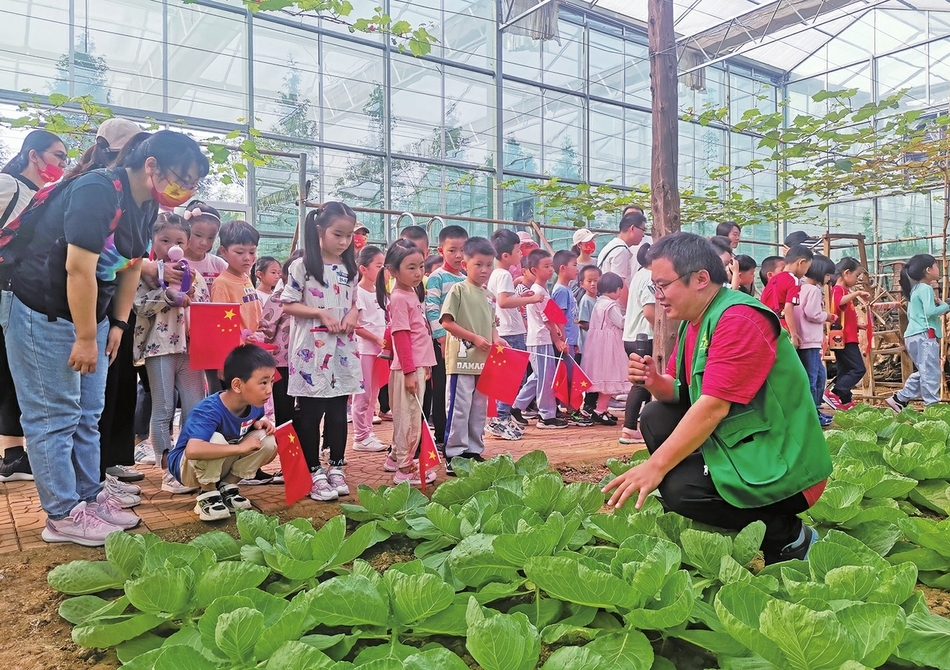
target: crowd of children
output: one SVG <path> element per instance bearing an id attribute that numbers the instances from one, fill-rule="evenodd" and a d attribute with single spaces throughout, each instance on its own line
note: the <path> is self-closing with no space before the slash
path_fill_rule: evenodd
<path id="1" fill-rule="evenodd" d="M 595 235 L 585 228 L 574 232 L 571 250 L 542 250 L 527 233 L 499 229 L 488 239 L 472 236 L 460 225 L 443 226 L 433 255 L 426 229 L 409 225 L 387 249 L 368 244 L 368 230 L 346 204 L 332 201 L 310 211 L 303 227 L 304 248 L 283 261 L 271 256 L 257 257 L 259 232 L 246 221 L 223 221 L 217 209 L 194 199 L 180 213 L 159 213 L 134 301 L 134 360 L 145 369 L 150 389 L 149 454 L 138 457 L 163 469 L 162 490 L 174 494 L 196 493 L 195 512 L 204 521 L 218 520 L 252 505 L 238 485 L 282 480 L 261 470 L 276 457 L 275 426 L 292 422 L 311 477 L 310 498 L 329 502 L 351 493 L 344 469 L 348 443 L 355 452 L 381 452 L 380 465 L 397 483 L 422 484 L 417 452 L 425 431 L 432 429 L 451 476 L 453 457 L 483 461 L 486 437 L 519 441 L 533 418 L 537 429 L 618 424 L 611 405 L 626 396 L 621 444 L 642 442 L 637 419 L 650 393 L 627 380 L 627 358 L 633 351 L 652 350 L 656 312 L 644 211 L 632 206 L 624 212 L 617 235 L 594 261 Z M 820 408 L 845 409 L 853 405 L 852 389 L 865 374 L 855 302 L 869 298 L 857 285 L 864 270 L 853 257 L 836 263 L 810 250 L 816 241 L 801 232 L 788 236 L 786 255 L 767 257 L 759 266 L 751 256 L 734 254 L 742 230 L 730 221 L 711 240 L 730 277 L 727 287 L 754 295 L 756 268 L 762 283 L 761 301 L 774 311 L 800 354 L 822 426 L 832 421 Z M 940 317 L 950 306 L 935 299 L 931 285 L 941 274 L 933 256 L 918 255 L 905 265 L 900 284 L 909 303 L 906 342 L 918 370 L 887 403 L 897 412 L 918 397 L 928 404 L 938 399 Z M 229 353 L 221 370 L 192 370 L 189 342 L 203 334 L 190 331 L 189 306 L 201 302 L 237 304 L 244 344 Z M 511 405 L 485 396 L 477 385 L 491 350 L 526 351 L 531 364 Z M 562 363 L 587 381 L 583 403 L 562 402 L 555 396 L 555 375 Z M 124 509 L 138 504 L 139 487 L 107 477 L 108 490 Z M 824 349 L 833 350 L 837 370 L 832 388 L 826 389 Z M 384 442 L 373 431 L 384 415 L 394 423 L 391 443 Z M 135 514 L 112 509 L 114 525 L 127 529 L 138 523 Z M 173 444 L 172 429 L 178 407 L 181 431 Z"/>

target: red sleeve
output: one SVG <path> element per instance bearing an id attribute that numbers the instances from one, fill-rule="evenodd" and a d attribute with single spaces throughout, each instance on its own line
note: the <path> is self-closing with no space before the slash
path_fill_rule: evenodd
<path id="1" fill-rule="evenodd" d="M 775 363 L 778 334 L 768 316 L 749 306 L 737 305 L 726 309 L 714 330 L 708 352 L 706 367 L 703 377 L 703 394 L 739 404 L 748 404 L 760 389 Z"/>
<path id="2" fill-rule="evenodd" d="M 400 330 L 392 333 L 394 350 L 403 371 L 407 373 L 416 369 L 412 349 L 411 334 L 409 330 Z"/>

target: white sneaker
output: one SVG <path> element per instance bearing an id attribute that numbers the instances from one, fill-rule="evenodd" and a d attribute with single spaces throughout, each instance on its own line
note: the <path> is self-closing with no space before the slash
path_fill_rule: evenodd
<path id="1" fill-rule="evenodd" d="M 117 465 L 106 468 L 105 474 L 111 475 L 122 481 L 130 482 L 143 480 L 145 475 L 141 472 L 130 466 L 120 465 Z"/>
<path id="2" fill-rule="evenodd" d="M 118 490 L 128 494 L 137 495 L 141 494 L 141 489 L 138 485 L 120 481 L 111 475 L 106 474 L 104 484 L 108 483 L 111 489 Z"/>
<path id="3" fill-rule="evenodd" d="M 209 491 L 201 494 L 197 496 L 196 503 L 194 510 L 202 521 L 215 521 L 230 518 L 230 511 L 222 500 L 220 492 L 216 491 Z"/>
<path id="4" fill-rule="evenodd" d="M 354 441 L 352 449 L 355 451 L 368 452 L 379 452 L 388 449 L 388 446 L 381 442 L 375 435 L 372 434 L 364 440 Z"/>
<path id="5" fill-rule="evenodd" d="M 173 494 L 187 494 L 199 490 L 200 487 L 188 487 L 181 483 L 170 473 L 166 473 L 164 474 L 161 486 L 161 490 Z"/>
<path id="6" fill-rule="evenodd" d="M 252 504 L 247 498 L 240 494 L 239 488 L 236 484 L 223 483 L 219 483 L 218 490 L 225 505 L 230 509 L 252 509 Z"/>
<path id="7" fill-rule="evenodd" d="M 310 495 L 311 499 L 319 501 L 333 501 L 338 499 L 339 495 L 335 489 L 331 486 L 327 476 L 323 471 L 311 472 L 312 484 Z"/>
<path id="8" fill-rule="evenodd" d="M 145 465 L 155 465 L 156 462 L 152 445 L 148 440 L 144 440 L 135 445 L 134 452 L 134 462 Z"/>
<path id="9" fill-rule="evenodd" d="M 350 494 L 350 490 L 346 483 L 345 476 L 342 470 L 338 467 L 332 467 L 326 472 L 330 486 L 337 492 L 338 496 L 345 496 Z"/>
<path id="10" fill-rule="evenodd" d="M 87 505 L 87 509 L 93 512 L 98 518 L 107 523 L 121 528 L 126 530 L 134 528 L 139 524 L 141 520 L 137 515 L 132 512 L 124 510 L 115 498 L 107 494 L 105 488 L 97 497 L 97 502 Z"/>
<path id="11" fill-rule="evenodd" d="M 49 543 L 70 542 L 84 546 L 94 547 L 103 546 L 108 535 L 113 532 L 122 532 L 122 528 L 108 523 L 97 516 L 91 508 L 84 502 L 80 502 L 71 511 L 69 516 L 56 521 L 48 519 L 42 534 L 43 540 Z"/>
<path id="12" fill-rule="evenodd" d="M 112 482 L 107 474 L 107 478 L 103 485 L 103 489 L 100 495 L 104 494 L 112 498 L 120 508 L 128 508 L 133 507 L 141 503 L 141 499 L 138 495 L 126 491 Z"/>
<path id="13" fill-rule="evenodd" d="M 374 425 L 380 424 L 382 423 L 382 419 L 378 414 L 374 414 L 372 421 Z"/>

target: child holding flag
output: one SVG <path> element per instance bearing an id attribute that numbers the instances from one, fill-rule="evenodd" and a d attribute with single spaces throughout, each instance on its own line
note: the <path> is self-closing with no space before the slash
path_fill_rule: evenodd
<path id="1" fill-rule="evenodd" d="M 422 304 L 415 288 L 421 284 L 424 271 L 424 255 L 412 241 L 401 239 L 393 243 L 387 251 L 384 264 L 395 283 L 388 301 L 391 333 L 394 349 L 389 382 L 391 404 L 393 415 L 393 445 L 383 469 L 394 472 L 394 485 L 405 481 L 413 485 L 422 485 L 418 467 L 413 460 L 413 455 L 419 443 L 423 427 L 422 402 L 426 382 L 436 361 L 435 351 Z M 377 278 L 377 299 L 380 307 L 385 309 L 387 305 L 384 274 L 379 272 Z M 427 482 L 435 481 L 435 470 L 426 472 Z"/>
<path id="2" fill-rule="evenodd" d="M 447 460 L 446 473 L 454 477 L 450 460 L 454 457 L 470 458 L 481 461 L 484 448 L 483 434 L 487 420 L 488 397 L 475 388 L 493 343 L 507 346 L 506 342 L 499 338 L 495 326 L 494 303 L 485 286 L 492 272 L 495 259 L 495 249 L 486 238 L 470 237 L 463 244 L 463 267 L 466 273 L 465 281 L 452 286 L 442 307 L 440 323 L 447 332 L 445 362 L 447 378 L 445 455 Z"/>
<path id="3" fill-rule="evenodd" d="M 184 486 L 194 489 L 200 487 L 203 492 L 197 496 L 195 511 L 203 522 L 229 518 L 232 509 L 251 509 L 251 502 L 240 494 L 237 484 L 242 478 L 253 478 L 260 468 L 273 460 L 277 452 L 273 425 L 264 416 L 264 405 L 271 395 L 276 362 L 272 355 L 254 344 L 247 344 L 234 349 L 227 357 L 224 364 L 224 378 L 226 390 L 209 396 L 197 404 L 184 422 L 176 446 L 168 455 L 168 471 Z"/>

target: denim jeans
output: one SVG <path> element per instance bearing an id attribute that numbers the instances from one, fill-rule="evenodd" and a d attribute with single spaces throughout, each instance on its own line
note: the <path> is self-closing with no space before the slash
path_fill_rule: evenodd
<path id="1" fill-rule="evenodd" d="M 819 348 L 809 348 L 807 349 L 798 349 L 797 352 L 808 376 L 811 392 L 816 404 L 816 408 L 821 406 L 827 378 L 827 373 L 822 358 L 822 350 Z"/>
<path id="2" fill-rule="evenodd" d="M 76 338 L 74 323 L 62 319 L 50 322 L 44 314 L 32 310 L 14 298 L 10 313 L 6 344 L 9 363 L 16 383 L 26 441 L 29 446 L 31 464 L 42 507 L 52 520 L 63 519 L 79 501 L 93 502 L 102 487 L 99 480 L 100 444 L 98 424 L 104 405 L 105 388 L 109 362 L 105 352 L 109 323 L 105 319 L 97 325 L 98 358 L 95 373 L 81 374 L 70 367 L 67 362 Z"/>
<path id="3" fill-rule="evenodd" d="M 526 334 L 517 334 L 501 336 L 508 344 L 510 348 L 522 351 L 526 351 Z M 511 405 L 498 401 L 496 402 L 497 412 L 497 418 L 502 421 L 507 420 L 510 416 Z M 523 385 L 524 378 L 520 381 Z"/>
<path id="4" fill-rule="evenodd" d="M 895 394 L 903 404 L 921 397 L 926 406 L 939 402 L 941 372 L 939 339 L 929 338 L 927 332 L 924 332 L 904 338 L 907 350 L 916 367 L 916 371 L 908 377 L 903 388 Z"/>

